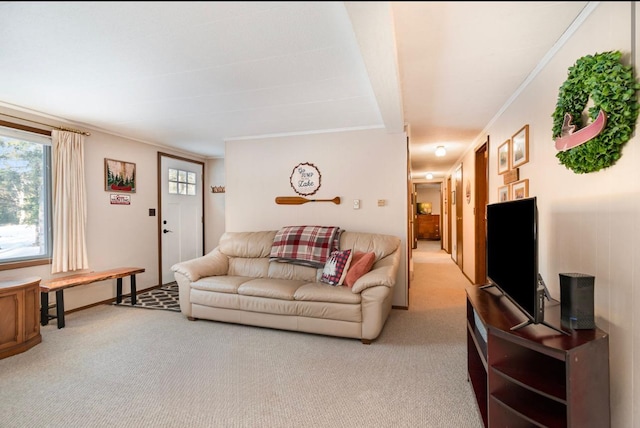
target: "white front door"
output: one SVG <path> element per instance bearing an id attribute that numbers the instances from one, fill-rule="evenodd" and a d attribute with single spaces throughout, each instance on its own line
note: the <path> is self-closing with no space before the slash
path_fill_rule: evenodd
<path id="1" fill-rule="evenodd" d="M 165 284 L 175 281 L 174 275 L 170 268 L 176 263 L 204 255 L 203 253 L 203 164 L 176 157 L 161 154 L 160 179 L 160 188 L 161 205 L 160 218 L 161 254 L 161 283 Z"/>

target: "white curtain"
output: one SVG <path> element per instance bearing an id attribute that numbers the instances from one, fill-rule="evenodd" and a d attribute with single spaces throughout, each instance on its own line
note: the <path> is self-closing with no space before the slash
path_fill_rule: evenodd
<path id="1" fill-rule="evenodd" d="M 52 130 L 52 164 L 53 236 L 52 273 L 64 272 L 87 269 L 88 263 L 85 234 L 86 222 L 86 194 L 84 174 L 84 135 L 77 133 L 58 130 Z"/>

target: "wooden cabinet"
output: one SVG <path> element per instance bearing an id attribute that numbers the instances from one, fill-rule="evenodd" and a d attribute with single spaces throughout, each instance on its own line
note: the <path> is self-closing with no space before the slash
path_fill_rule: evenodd
<path id="1" fill-rule="evenodd" d="M 417 215 L 417 219 L 416 221 L 417 227 L 417 231 L 416 235 L 417 239 L 440 240 L 440 216 L 433 214 L 427 214 L 425 215 Z"/>
<path id="2" fill-rule="evenodd" d="M 40 277 L 31 277 L 21 280 L 0 281 L 0 358 L 8 357 L 25 351 L 41 342 L 39 312 L 39 291 Z"/>
<path id="3" fill-rule="evenodd" d="M 509 329 L 522 322 L 524 316 L 495 288 L 481 289 L 477 286 L 467 287 L 467 320 L 468 374 L 485 427 L 588 427 L 601 428 L 610 426 L 608 335 L 600 329 L 582 330 L 571 330 L 571 335 L 563 335 L 541 324 L 528 326 L 514 331 Z M 545 307 L 545 322 L 560 328 L 560 305 L 555 303 Z"/>

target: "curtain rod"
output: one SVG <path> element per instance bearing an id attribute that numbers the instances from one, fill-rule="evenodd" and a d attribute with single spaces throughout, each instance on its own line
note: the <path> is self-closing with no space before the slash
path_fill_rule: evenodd
<path id="1" fill-rule="evenodd" d="M 16 119 L 30 122 L 60 130 L 81 134 L 86 136 L 90 136 L 91 134 L 90 132 L 82 131 L 71 128 L 54 126 L 52 125 L 36 121 L 15 116 L 4 113 L 0 113 L 0 115 L 10 117 Z"/>

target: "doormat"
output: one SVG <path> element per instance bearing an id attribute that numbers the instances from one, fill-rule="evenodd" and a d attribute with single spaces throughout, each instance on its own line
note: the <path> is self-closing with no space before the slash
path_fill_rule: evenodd
<path id="1" fill-rule="evenodd" d="M 136 304 L 132 306 L 130 297 L 125 297 L 120 304 L 114 302 L 113 304 L 119 306 L 166 310 L 180 312 L 178 286 L 176 282 L 166 284 L 161 287 L 137 294 L 136 299 Z"/>

